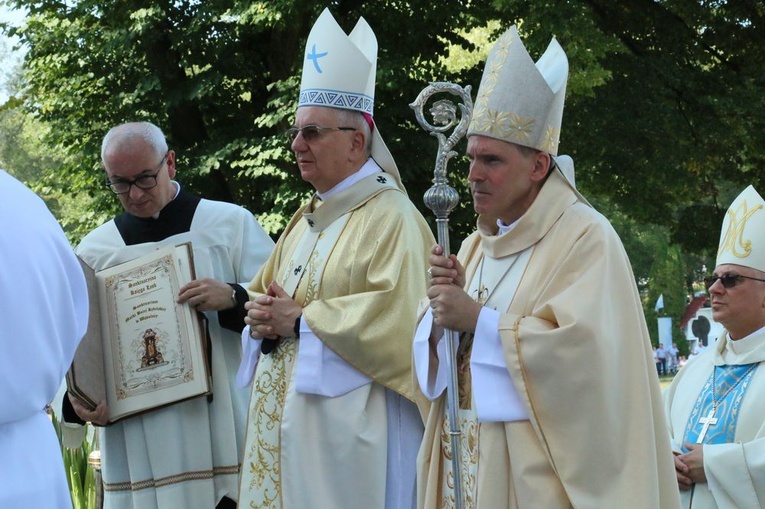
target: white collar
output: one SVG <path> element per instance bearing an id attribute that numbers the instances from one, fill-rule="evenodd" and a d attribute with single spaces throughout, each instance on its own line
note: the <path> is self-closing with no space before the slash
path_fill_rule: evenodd
<path id="1" fill-rule="evenodd" d="M 765 330 L 765 326 L 763 326 L 763 327 L 742 338 L 738 340 L 733 340 L 730 336 L 729 332 L 726 331 L 726 335 L 729 342 L 732 342 L 742 344 L 741 341 L 744 341 L 754 336 L 762 334 Z"/>
<path id="2" fill-rule="evenodd" d="M 320 199 L 324 201 L 330 197 L 350 187 L 357 182 L 364 178 L 373 174 L 381 172 L 382 170 L 371 157 L 370 157 L 361 168 L 349 176 L 329 190 L 323 193 L 317 193 Z"/>
<path id="3" fill-rule="evenodd" d="M 497 236 L 501 236 L 510 231 L 515 227 L 520 219 L 520 218 L 510 224 L 505 224 L 501 219 L 497 219 L 497 225 L 499 229 L 497 235 Z"/>

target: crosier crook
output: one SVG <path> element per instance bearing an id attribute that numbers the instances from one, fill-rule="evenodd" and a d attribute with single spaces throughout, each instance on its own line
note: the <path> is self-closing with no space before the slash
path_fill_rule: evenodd
<path id="1" fill-rule="evenodd" d="M 438 139 L 439 144 L 434 171 L 434 185 L 424 194 L 424 203 L 436 216 L 438 243 L 443 247 L 443 255 L 448 258 L 450 254 L 448 219 L 449 213 L 459 204 L 459 196 L 456 190 L 448 185 L 446 171 L 448 161 L 457 153 L 451 149 L 466 134 L 473 106 L 470 86 L 463 88 L 456 84 L 441 82 L 434 82 L 422 90 L 410 107 L 414 109 L 417 120 L 423 128 Z M 446 362 L 448 374 L 447 385 L 447 409 L 452 453 L 451 460 L 454 483 L 455 509 L 462 509 L 462 478 L 459 464 L 460 454 L 460 431 L 457 417 L 458 407 L 458 382 L 456 365 L 457 333 L 452 330 L 444 330 L 446 344 Z M 450 136 L 444 135 L 455 125 L 457 118 L 455 104 L 450 100 L 444 99 L 434 102 L 430 112 L 438 126 L 431 125 L 424 117 L 423 108 L 432 95 L 445 92 L 461 97 L 463 102 L 458 104 L 461 114 L 459 121 Z"/>

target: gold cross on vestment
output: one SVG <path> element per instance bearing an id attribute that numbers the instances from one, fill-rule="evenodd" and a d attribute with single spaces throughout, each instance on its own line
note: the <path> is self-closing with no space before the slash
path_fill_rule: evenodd
<path id="1" fill-rule="evenodd" d="M 709 428 L 717 423 L 718 419 L 714 417 L 717 409 L 713 407 L 710 411 L 708 415 L 699 419 L 699 422 L 703 424 L 702 429 L 697 439 L 696 443 L 699 444 L 703 443 L 703 440 Z"/>

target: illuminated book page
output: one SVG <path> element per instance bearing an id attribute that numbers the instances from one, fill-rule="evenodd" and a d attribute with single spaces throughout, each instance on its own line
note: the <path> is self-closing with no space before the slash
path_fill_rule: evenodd
<path id="1" fill-rule="evenodd" d="M 129 414 L 208 392 L 205 352 L 199 321 L 195 311 L 186 304 L 177 304 L 180 287 L 192 279 L 192 259 L 187 244 L 173 248 L 166 248 L 133 261 L 97 273 L 101 288 L 101 317 L 104 336 L 109 338 L 104 344 L 107 401 L 110 409 L 110 420 Z"/>

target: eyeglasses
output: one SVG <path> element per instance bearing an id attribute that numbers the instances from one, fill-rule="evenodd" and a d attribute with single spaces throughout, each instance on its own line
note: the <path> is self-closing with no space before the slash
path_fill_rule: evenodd
<path id="1" fill-rule="evenodd" d="M 145 190 L 153 188 L 157 186 L 157 176 L 166 162 L 169 152 L 168 150 L 165 154 L 153 174 L 144 174 L 132 180 L 126 180 L 122 179 L 111 181 L 106 176 L 106 186 L 110 188 L 115 194 L 123 194 L 128 193 L 133 185 L 141 189 Z"/>
<path id="2" fill-rule="evenodd" d="M 288 128 L 285 134 L 291 143 L 297 138 L 298 134 L 302 134 L 304 140 L 309 143 L 319 140 L 325 133 L 333 131 L 356 131 L 357 129 L 353 127 L 324 127 L 317 125 L 307 125 L 301 128 L 295 127 Z"/>
<path id="3" fill-rule="evenodd" d="M 704 284 L 708 292 L 713 283 L 714 285 L 716 281 L 720 280 L 724 288 L 729 289 L 734 287 L 743 279 L 748 279 L 765 282 L 765 279 L 761 279 L 737 274 L 727 274 L 720 276 L 714 275 L 703 278 Z"/>

